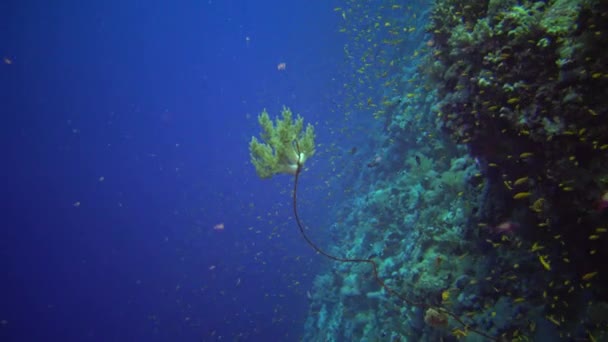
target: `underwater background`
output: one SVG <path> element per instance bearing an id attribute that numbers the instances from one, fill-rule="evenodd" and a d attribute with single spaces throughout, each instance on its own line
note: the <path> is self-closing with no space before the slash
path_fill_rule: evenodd
<path id="1" fill-rule="evenodd" d="M 0 265 L 0 341 L 608 341 L 608 119 L 608 2 L 598 0 L 271 1 L 52 1 L 4 1 L 0 5 L 1 188 Z M 314 128 L 314 142 L 292 126 L 292 118 Z M 252 135 L 270 149 L 255 151 Z M 306 142 L 312 143 L 305 160 L 299 152 Z M 277 126 L 258 119 L 264 110 Z M 265 175 L 259 167 L 275 163 Z"/>

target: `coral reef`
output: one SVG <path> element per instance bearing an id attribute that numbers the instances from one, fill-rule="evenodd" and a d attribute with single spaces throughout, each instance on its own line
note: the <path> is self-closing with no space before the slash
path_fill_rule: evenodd
<path id="1" fill-rule="evenodd" d="M 478 215 L 481 227 L 494 227 L 502 221 L 518 222 L 518 234 L 507 242 L 487 236 L 496 252 L 497 270 L 511 270 L 514 279 L 528 273 L 521 269 L 513 270 L 513 265 L 526 263 L 529 272 L 544 273 L 544 277 L 531 277 L 528 281 L 505 284 L 503 289 L 522 294 L 522 300 L 543 303 L 541 312 L 545 319 L 553 323 L 563 336 L 572 336 L 574 324 L 587 324 L 589 329 L 597 328 L 584 318 L 574 323 L 572 317 L 583 317 L 584 306 L 574 305 L 585 297 L 604 302 L 608 299 L 599 292 L 604 279 L 584 280 L 590 273 L 606 274 L 605 251 L 595 237 L 607 223 L 606 216 L 596 210 L 596 203 L 606 190 L 608 135 L 607 109 L 608 55 L 597 47 L 607 44 L 607 4 L 600 1 L 556 0 L 532 2 L 510 2 L 490 1 L 487 8 L 469 7 L 469 2 L 437 1 L 429 28 L 436 42 L 433 58 L 427 62 L 438 87 L 440 125 L 458 142 L 465 144 L 480 163 L 483 175 L 488 181 L 488 190 Z M 445 18 L 447 8 L 468 13 L 462 18 Z"/>
<path id="2" fill-rule="evenodd" d="M 471 332 L 474 328 L 500 340 L 600 340 L 608 338 L 606 283 L 607 279 L 608 194 L 608 55 L 603 48 L 608 44 L 608 2 L 596 0 L 502 1 L 436 0 L 430 11 L 415 19 L 430 17 L 426 37 L 418 36 L 418 48 L 409 59 L 400 54 L 407 48 L 395 49 L 396 57 L 371 77 L 354 80 L 356 95 L 369 101 L 355 104 L 357 110 L 368 109 L 384 128 L 376 153 L 385 156 L 380 164 L 360 171 L 359 189 L 338 214 L 334 230 L 338 238 L 332 252 L 354 258 L 373 258 L 379 264 L 378 272 L 388 286 L 408 298 L 430 305 L 426 310 L 405 304 L 373 283 L 370 267 L 335 264 L 315 281 L 305 340 L 489 340 Z M 399 3 L 374 11 L 359 4 L 343 11 L 351 18 L 362 11 L 362 22 L 379 31 L 350 29 L 357 43 L 385 41 L 387 32 L 367 20 L 388 17 L 387 10 L 401 10 Z M 347 51 L 348 57 L 363 64 L 358 75 L 371 71 L 369 51 L 353 43 Z M 360 96 L 360 85 L 375 82 L 384 86 L 376 94 Z M 460 321 L 445 315 L 444 309 L 457 314 Z M 392 29 L 402 22 L 398 21 L 385 24 Z M 354 59 L 358 47 L 362 57 Z"/>

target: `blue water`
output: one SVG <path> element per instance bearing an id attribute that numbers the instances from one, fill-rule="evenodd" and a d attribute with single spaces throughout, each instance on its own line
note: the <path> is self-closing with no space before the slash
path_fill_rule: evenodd
<path id="1" fill-rule="evenodd" d="M 328 145 L 333 141 L 329 128 L 343 116 L 332 109 L 332 100 L 339 95 L 342 45 L 336 32 L 338 17 L 332 13 L 333 3 L 322 1 L 260 1 L 99 1 L 11 1 L 0 4 L 0 82 L 2 165 L 0 173 L 2 223 L 0 241 L 0 340 L 5 341 L 151 341 L 294 340 L 301 336 L 308 305 L 307 292 L 315 274 L 328 263 L 315 255 L 298 236 L 290 206 L 291 177 L 261 181 L 249 162 L 248 141 L 259 132 L 256 117 L 265 107 L 275 116 L 285 104 L 317 126 L 318 143 Z M 314 208 L 302 209 L 310 224 L 331 225 L 326 214 L 339 199 L 327 196 L 328 189 L 303 193 L 302 203 L 315 203 Z M 331 154 L 319 150 L 316 175 L 302 174 L 308 190 L 321 188 L 332 169 L 321 162 Z M 286 63 L 286 70 L 277 70 L 278 63 Z M 223 222 L 224 230 L 213 228 Z"/>

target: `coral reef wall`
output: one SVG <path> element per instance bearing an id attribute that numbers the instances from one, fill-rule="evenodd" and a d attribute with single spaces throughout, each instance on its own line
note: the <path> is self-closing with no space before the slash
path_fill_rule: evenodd
<path id="1" fill-rule="evenodd" d="M 311 292 L 311 309 L 304 338 L 308 341 L 389 341 L 457 339 L 480 341 L 491 339 L 522 340 L 600 340 L 608 338 L 608 265 L 608 86 L 608 2 L 599 0 L 491 1 L 438 0 L 407 5 L 387 0 L 380 6 L 350 0 L 334 10 L 345 20 L 339 31 L 348 36 L 345 52 L 353 77 L 347 88 L 346 116 L 371 115 L 381 124 L 373 150 L 367 152 L 371 162 L 360 169 L 350 201 L 339 212 L 332 230 L 336 238 L 330 249 L 334 254 L 352 258 L 370 258 L 379 264 L 379 274 L 388 286 L 421 306 L 408 305 L 377 285 L 369 266 L 334 263 L 327 272 L 318 276 Z M 431 306 L 458 316 L 440 324 L 423 310 Z"/>
<path id="2" fill-rule="evenodd" d="M 496 225 L 500 219 L 518 223 L 517 243 L 509 254 L 500 259 L 507 261 L 516 253 L 534 255 L 539 261 L 527 271 L 533 272 L 535 266 L 544 279 L 532 278 L 534 288 L 525 289 L 525 300 L 538 303 L 544 315 L 564 337 L 571 337 L 583 328 L 605 330 L 606 321 L 598 322 L 585 314 L 595 306 L 606 306 L 607 259 L 605 198 L 608 187 L 608 54 L 604 48 L 608 42 L 608 3 L 604 1 L 557 0 L 553 1 L 436 1 L 429 30 L 434 39 L 433 58 L 428 60 L 427 70 L 438 86 L 441 125 L 455 141 L 467 145 L 471 154 L 479 161 L 484 175 L 489 183 L 489 192 L 479 216 L 483 224 Z"/>

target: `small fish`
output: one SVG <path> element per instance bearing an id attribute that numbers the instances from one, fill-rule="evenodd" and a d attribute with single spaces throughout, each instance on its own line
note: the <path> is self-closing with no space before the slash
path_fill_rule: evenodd
<path id="1" fill-rule="evenodd" d="M 545 317 L 547 318 L 547 319 L 554 324 L 558 326 L 560 326 L 561 325 L 559 321 L 551 315 L 549 315 Z"/>
<path id="2" fill-rule="evenodd" d="M 492 228 L 493 232 L 497 234 L 505 236 L 504 234 L 510 234 L 514 233 L 519 227 L 519 224 L 516 223 L 511 221 L 505 221 Z"/>
<path id="3" fill-rule="evenodd" d="M 526 183 L 528 181 L 528 177 L 522 177 L 515 180 L 513 184 L 516 186 Z"/>
<path id="4" fill-rule="evenodd" d="M 452 330 L 452 334 L 458 339 L 460 339 L 465 337 L 469 334 L 468 333 L 466 330 L 462 330 L 458 328 L 454 328 L 456 329 Z"/>
<path id="5" fill-rule="evenodd" d="M 544 247 L 538 244 L 538 242 L 535 242 L 531 248 L 530 252 L 535 252 L 544 248 Z"/>
<path id="6" fill-rule="evenodd" d="M 544 207 L 545 199 L 541 197 L 542 198 L 537 199 L 529 208 L 538 213 L 542 212 Z"/>
<path id="7" fill-rule="evenodd" d="M 597 270 L 596 272 L 591 272 L 584 275 L 582 277 L 583 280 L 586 281 L 590 280 L 598 274 Z"/>
<path id="8" fill-rule="evenodd" d="M 545 256 L 539 255 L 538 257 L 540 262 L 544 268 L 548 271 L 552 270 L 551 269 L 549 261 L 547 260 Z"/>
<path id="9" fill-rule="evenodd" d="M 513 197 L 513 199 L 522 199 L 527 198 L 532 194 L 529 192 L 522 192 L 515 194 Z"/>
<path id="10" fill-rule="evenodd" d="M 419 156 L 417 155 L 416 154 L 415 158 L 417 165 L 420 166 L 421 164 L 421 160 Z"/>

